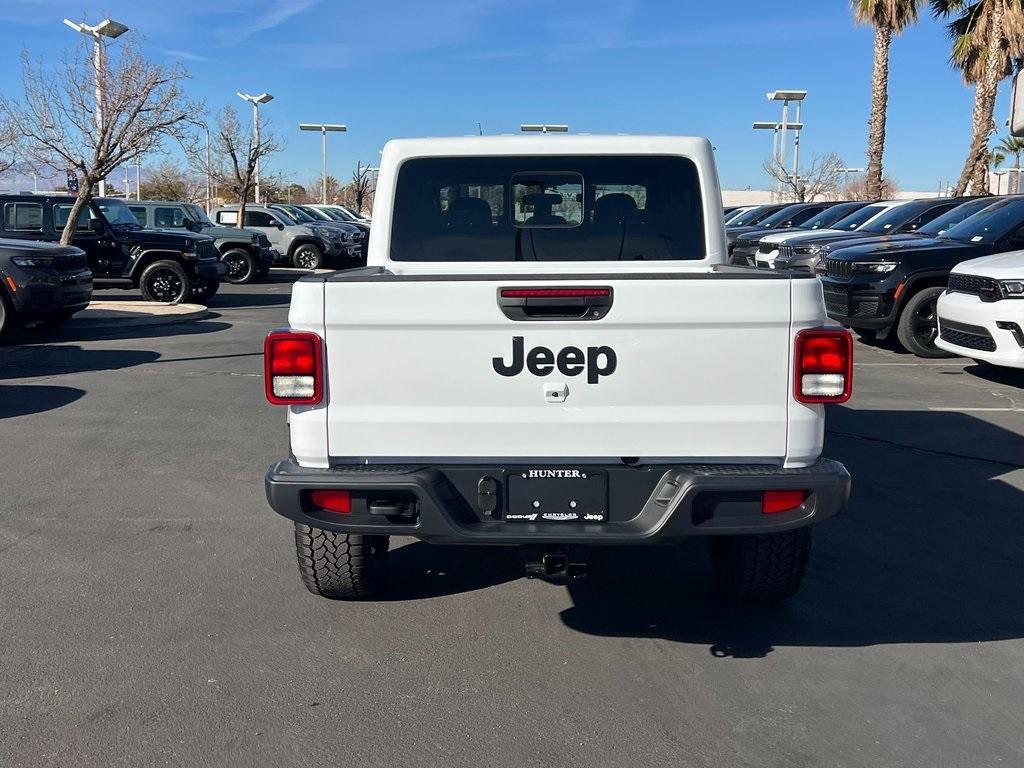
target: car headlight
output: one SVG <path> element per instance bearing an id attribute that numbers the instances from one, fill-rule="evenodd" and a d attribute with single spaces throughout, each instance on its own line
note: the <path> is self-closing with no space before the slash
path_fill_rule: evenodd
<path id="1" fill-rule="evenodd" d="M 37 268 L 53 267 L 53 261 L 52 257 L 47 257 L 37 256 L 33 257 L 19 256 L 14 256 L 11 260 L 13 264 L 20 267 Z"/>
<path id="2" fill-rule="evenodd" d="M 1008 281 L 999 281 L 1001 292 L 1004 297 L 1011 298 L 1024 298 L 1024 281 L 1018 280 L 1012 280 Z"/>
<path id="3" fill-rule="evenodd" d="M 800 256 L 819 256 L 822 252 L 822 246 L 818 245 L 814 245 L 810 246 L 793 246 L 793 254 Z"/>
<path id="4" fill-rule="evenodd" d="M 898 266 L 898 262 L 886 261 L 875 261 L 873 262 L 853 262 L 851 267 L 853 273 L 887 274 L 892 271 Z"/>

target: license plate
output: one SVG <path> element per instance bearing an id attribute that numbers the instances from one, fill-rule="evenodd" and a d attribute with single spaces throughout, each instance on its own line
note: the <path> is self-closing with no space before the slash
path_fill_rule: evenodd
<path id="1" fill-rule="evenodd" d="M 553 523 L 576 522 L 606 522 L 608 518 L 608 500 L 607 477 L 604 472 L 581 469 L 549 468 L 532 468 L 507 476 L 508 501 L 505 519 L 511 522 L 542 522 Z"/>

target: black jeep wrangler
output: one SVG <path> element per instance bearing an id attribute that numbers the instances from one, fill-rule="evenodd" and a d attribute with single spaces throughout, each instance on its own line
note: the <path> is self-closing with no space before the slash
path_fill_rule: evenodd
<path id="1" fill-rule="evenodd" d="M 178 233 L 143 229 L 122 199 L 94 198 L 79 216 L 72 244 L 85 252 L 95 288 L 138 288 L 147 300 L 171 303 L 210 299 L 218 290 L 221 277 L 227 270 L 211 237 L 193 232 Z M 61 195 L 18 194 L 0 196 L 0 203 L 3 207 L 3 237 L 29 240 L 58 241 L 73 206 L 74 197 Z"/>

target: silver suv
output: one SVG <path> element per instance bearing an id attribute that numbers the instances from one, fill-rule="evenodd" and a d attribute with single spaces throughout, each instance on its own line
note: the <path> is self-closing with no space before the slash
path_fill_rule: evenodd
<path id="1" fill-rule="evenodd" d="M 353 241 L 351 234 L 334 227 L 321 225 L 315 222 L 303 223 L 297 221 L 285 211 L 269 206 L 251 204 L 246 206 L 244 226 L 249 229 L 255 229 L 265 234 L 272 246 L 287 262 L 296 267 L 310 269 L 332 266 L 339 267 L 349 267 L 358 264 L 360 253 L 359 244 Z M 238 205 L 216 207 L 211 214 L 215 224 L 226 226 L 238 226 Z"/>

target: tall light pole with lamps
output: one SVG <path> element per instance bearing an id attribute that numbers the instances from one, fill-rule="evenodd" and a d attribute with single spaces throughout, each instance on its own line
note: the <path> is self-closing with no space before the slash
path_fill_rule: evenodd
<path id="1" fill-rule="evenodd" d="M 327 132 L 347 132 L 347 126 L 343 124 L 322 124 L 300 123 L 299 128 L 304 131 L 319 131 L 322 135 L 322 198 L 321 203 L 327 205 Z"/>
<path id="2" fill-rule="evenodd" d="M 239 97 L 253 105 L 253 120 L 254 144 L 258 151 L 260 141 L 259 124 L 259 105 L 268 103 L 273 100 L 273 96 L 265 92 L 258 95 L 252 95 L 240 92 L 236 92 Z M 260 204 L 260 159 L 258 155 L 257 156 L 255 167 L 255 202 Z"/>
<path id="3" fill-rule="evenodd" d="M 783 103 L 782 111 L 781 132 L 780 165 L 785 167 L 787 151 L 787 129 L 798 124 L 799 128 L 794 128 L 794 159 L 792 176 L 795 185 L 799 172 L 800 133 L 803 127 L 801 120 L 801 111 L 802 101 L 806 98 L 807 90 L 776 90 L 766 94 L 768 100 Z M 796 114 L 794 123 L 788 123 L 788 108 L 791 101 L 796 102 Z"/>
<path id="4" fill-rule="evenodd" d="M 64 23 L 72 29 L 93 39 L 94 46 L 93 59 L 95 75 L 95 118 L 97 133 L 97 142 L 101 142 L 104 130 L 104 92 L 103 85 L 105 73 L 104 48 L 103 37 L 114 39 L 130 30 L 126 25 L 108 18 L 96 25 L 74 22 L 65 18 Z M 100 179 L 98 187 L 99 196 L 104 196 L 106 192 L 105 179 Z"/>
<path id="5" fill-rule="evenodd" d="M 779 154 L 780 148 L 779 144 L 780 132 L 784 124 L 776 121 L 755 121 L 752 125 L 753 130 L 772 130 L 773 134 L 771 164 L 772 168 L 781 168 L 785 173 L 784 162 L 784 155 L 781 160 Z M 802 123 L 787 123 L 786 126 L 798 130 L 803 127 Z M 773 203 L 776 192 L 776 185 L 773 179 L 771 193 Z"/>
<path id="6" fill-rule="evenodd" d="M 520 127 L 521 132 L 527 133 L 531 132 L 548 133 L 567 133 L 569 130 L 569 126 L 565 124 L 521 124 Z"/>

